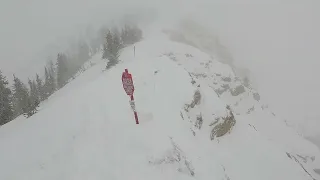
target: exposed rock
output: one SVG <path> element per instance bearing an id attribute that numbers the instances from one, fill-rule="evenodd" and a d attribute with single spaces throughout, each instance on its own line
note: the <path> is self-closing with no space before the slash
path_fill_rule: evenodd
<path id="1" fill-rule="evenodd" d="M 230 86 L 227 84 L 223 84 L 221 87 L 225 89 L 230 89 Z"/>
<path id="2" fill-rule="evenodd" d="M 167 53 L 162 54 L 170 58 L 171 60 L 176 61 L 178 60 L 176 59 L 175 55 L 171 52 Z"/>
<path id="3" fill-rule="evenodd" d="M 232 89 L 230 89 L 230 92 L 232 96 L 237 96 L 245 92 L 245 89 L 243 85 L 238 85 L 236 88 Z"/>
<path id="4" fill-rule="evenodd" d="M 229 77 L 221 77 L 222 80 L 226 82 L 231 82 L 231 78 Z"/>
<path id="5" fill-rule="evenodd" d="M 220 95 L 227 91 L 230 87 L 228 84 L 223 84 L 221 87 L 223 88 L 215 89 L 215 92 L 219 95 Z"/>
<path id="6" fill-rule="evenodd" d="M 201 100 L 201 94 L 199 90 L 197 90 L 194 94 L 193 100 L 190 105 L 191 108 L 194 108 L 195 105 L 199 105 Z"/>
<path id="7" fill-rule="evenodd" d="M 245 77 L 243 80 L 243 82 L 244 86 L 249 87 L 250 87 L 250 82 L 248 78 L 249 77 Z"/>
<path id="8" fill-rule="evenodd" d="M 184 120 L 184 117 L 181 111 L 180 114 L 180 115 L 183 120 Z"/>
<path id="9" fill-rule="evenodd" d="M 236 122 L 236 121 L 232 112 L 229 106 L 227 106 L 228 111 L 228 115 L 226 117 L 222 117 L 217 120 L 212 124 L 210 125 L 214 125 L 214 126 L 211 132 L 211 140 L 212 140 L 216 137 L 220 137 L 225 135 L 227 133 L 231 131 Z"/>
<path id="10" fill-rule="evenodd" d="M 320 175 L 320 169 L 314 169 L 314 172 Z"/>
<path id="11" fill-rule="evenodd" d="M 222 166 L 225 174 L 225 180 L 230 180 L 230 178 L 227 174 L 226 169 L 224 166 Z"/>
<path id="12" fill-rule="evenodd" d="M 252 107 L 248 109 L 247 114 L 249 114 L 256 109 L 255 108 L 253 105 Z"/>
<path id="13" fill-rule="evenodd" d="M 304 163 L 307 163 L 309 160 L 313 162 L 315 159 L 315 157 L 314 156 L 308 157 L 310 156 L 304 156 L 297 154 L 298 157 L 303 160 Z"/>
<path id="14" fill-rule="evenodd" d="M 187 57 L 193 57 L 193 55 L 192 54 L 188 54 L 188 53 L 184 55 Z"/>
<path id="15" fill-rule="evenodd" d="M 260 97 L 259 93 L 255 93 L 257 92 L 253 93 L 253 97 L 256 101 L 260 101 Z"/>
<path id="16" fill-rule="evenodd" d="M 289 154 L 291 153 L 286 152 L 286 153 L 288 157 L 288 158 L 292 159 L 291 155 Z"/>
<path id="17" fill-rule="evenodd" d="M 189 109 L 190 107 L 193 108 L 196 106 L 194 105 L 199 105 L 201 100 L 201 94 L 199 90 L 196 90 L 194 94 L 192 102 L 189 104 L 185 104 L 185 107 L 184 108 L 186 112 L 189 112 Z"/>
<path id="18" fill-rule="evenodd" d="M 201 78 L 205 78 L 208 76 L 204 73 L 192 73 L 192 76 L 193 74 L 196 78 L 203 77 Z"/>

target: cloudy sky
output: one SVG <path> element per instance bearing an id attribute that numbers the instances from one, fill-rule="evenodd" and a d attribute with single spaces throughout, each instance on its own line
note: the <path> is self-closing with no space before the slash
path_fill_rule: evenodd
<path id="1" fill-rule="evenodd" d="M 222 41 L 229 49 L 238 65 L 249 68 L 260 92 L 280 114 L 301 124 L 299 128 L 304 128 L 310 134 L 315 134 L 316 129 L 320 129 L 320 112 L 318 108 L 320 104 L 320 75 L 319 66 L 320 57 L 319 53 L 320 45 L 320 2 L 315 0 L 198 0 L 89 0 L 0 0 L 0 68 L 9 77 L 13 72 L 25 77 L 41 69 L 51 53 L 66 48 L 70 39 L 83 32 L 88 25 L 96 27 L 113 18 L 118 17 L 126 12 L 138 12 L 149 7 L 158 12 L 161 16 L 172 20 L 172 16 L 190 15 L 203 24 L 212 28 L 218 34 Z"/>

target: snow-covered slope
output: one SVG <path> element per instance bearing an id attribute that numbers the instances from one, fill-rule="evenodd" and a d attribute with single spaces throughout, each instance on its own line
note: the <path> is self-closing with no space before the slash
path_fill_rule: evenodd
<path id="1" fill-rule="evenodd" d="M 158 32 L 136 44 L 136 57 L 133 57 L 132 47 L 125 48 L 121 56 L 121 63 L 107 71 L 102 71 L 106 63 L 98 60 L 101 55 L 97 54 L 93 60 L 96 64 L 79 75 L 61 90 L 56 93 L 46 102 L 42 104 L 40 111 L 29 119 L 20 118 L 5 125 L 0 128 L 0 179 L 17 180 L 23 179 L 42 180 L 123 179 L 198 179 L 281 180 L 285 179 L 296 180 L 306 180 L 318 178 L 312 169 L 320 167 L 316 164 L 319 157 L 319 150 L 274 116 L 269 109 L 263 106 L 254 90 L 242 85 L 241 80 L 236 77 L 229 66 L 221 63 L 195 47 L 170 41 L 165 35 Z M 122 89 L 121 74 L 126 67 L 132 73 L 136 89 L 135 94 L 136 106 L 140 122 L 139 126 L 135 124 L 128 97 Z M 231 121 L 230 129 L 225 129 Z"/>

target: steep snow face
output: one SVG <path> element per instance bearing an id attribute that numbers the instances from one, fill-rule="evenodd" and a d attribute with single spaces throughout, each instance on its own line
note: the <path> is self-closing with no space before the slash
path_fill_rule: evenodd
<path id="1" fill-rule="evenodd" d="M 274 179 L 308 180 L 317 177 L 312 170 L 319 153 L 317 149 L 294 132 L 282 121 L 275 118 L 259 101 L 254 90 L 242 85 L 241 80 L 236 77 L 230 67 L 217 61 L 205 53 L 191 46 L 170 41 L 163 33 L 149 33 L 148 39 L 136 44 L 136 57 L 133 56 L 133 47 L 128 47 L 123 50 L 121 57 L 121 63 L 107 71 L 103 71 L 106 63 L 98 60 L 101 55 L 94 56 L 95 65 L 83 72 L 41 106 L 41 110 L 29 119 L 20 118 L 0 128 L 0 179 L 66 180 L 97 179 L 195 179 L 241 179 L 250 180 L 263 179 L 267 180 Z M 136 125 L 129 102 L 129 98 L 122 89 L 121 74 L 126 67 L 133 76 L 136 107 L 141 124 Z M 228 129 L 212 135 L 213 129 L 219 125 L 226 128 L 225 124 L 230 125 Z M 226 117 L 232 117 L 230 123 L 226 123 Z"/>

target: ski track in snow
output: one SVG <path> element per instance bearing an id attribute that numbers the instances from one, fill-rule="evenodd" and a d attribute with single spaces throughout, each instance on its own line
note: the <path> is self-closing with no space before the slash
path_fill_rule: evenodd
<path id="1" fill-rule="evenodd" d="M 42 104 L 39 112 L 29 119 L 21 117 L 0 128 L 0 180 L 20 180 L 24 179 L 41 180 L 58 180 L 146 179 L 164 180 L 199 179 L 280 180 L 287 179 L 294 180 L 311 179 L 297 163 L 287 157 L 286 150 L 293 150 L 289 153 L 319 154 L 318 150 L 314 150 L 313 146 L 296 136 L 286 127 L 281 127 L 273 135 L 271 127 L 279 128 L 279 123 L 272 119 L 271 124 L 266 122 L 271 117 L 265 116 L 263 122 L 258 115 L 242 115 L 236 116 L 237 123 L 232 132 L 217 140 L 211 141 L 209 134 L 211 129 L 208 125 L 215 119 L 210 119 L 212 112 L 223 112 L 227 103 L 223 101 L 223 97 L 219 98 L 205 80 L 197 79 L 203 99 L 200 108 L 204 116 L 204 127 L 193 135 L 191 131 L 193 124 L 187 120 L 182 120 L 180 113 L 186 103 L 190 103 L 197 88 L 192 85 L 188 70 L 193 68 L 192 61 L 206 62 L 211 59 L 206 54 L 190 46 L 171 42 L 163 35 L 157 34 L 148 39 L 136 44 L 137 55 L 133 58 L 132 47 L 125 48 L 121 56 L 121 63 L 107 71 L 101 72 L 106 64 L 98 58 L 102 56 L 98 54 L 92 58 L 98 63 L 80 75 Z M 140 124 L 135 124 L 133 113 L 129 104 L 129 98 L 124 92 L 121 82 L 121 74 L 124 68 L 128 68 L 133 77 L 135 88 L 135 98 Z M 184 157 L 189 161 L 196 175 L 192 176 L 185 172 L 179 172 L 177 168 L 186 168 L 184 162 L 178 162 L 154 165 L 149 162 L 153 159 L 164 159 L 169 156 L 172 149 L 171 139 L 180 148 Z M 184 56 L 188 52 L 195 57 L 189 62 L 178 61 L 183 57 L 177 57 L 178 63 L 163 54 L 170 52 Z M 234 76 L 227 66 L 213 60 L 213 68 L 225 75 Z M 301 141 L 304 147 L 298 147 Z M 281 145 L 288 140 L 288 144 Z M 278 133 L 284 130 L 283 135 Z"/>

